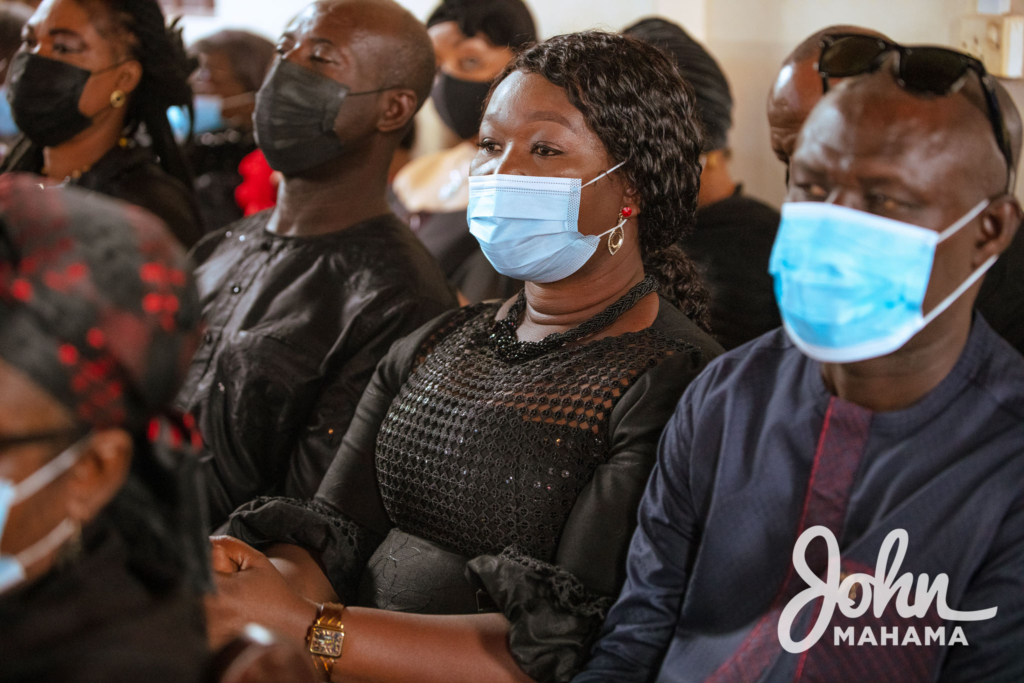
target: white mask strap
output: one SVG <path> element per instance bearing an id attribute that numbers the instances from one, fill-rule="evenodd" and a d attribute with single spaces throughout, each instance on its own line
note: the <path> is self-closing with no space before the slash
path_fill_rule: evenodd
<path id="1" fill-rule="evenodd" d="M 596 182 L 602 178 L 608 175 L 617 170 L 626 164 L 625 161 L 606 171 L 587 183 L 581 187 L 581 189 L 586 187 Z"/>
<path id="2" fill-rule="evenodd" d="M 24 550 L 16 556 L 17 561 L 25 568 L 31 567 L 54 551 L 75 535 L 78 526 L 72 519 L 65 519 L 47 535 L 28 548 Z"/>
<path id="3" fill-rule="evenodd" d="M 80 441 L 73 445 L 25 479 L 16 485 L 16 492 L 11 504 L 12 506 L 30 498 L 65 473 L 77 462 L 84 447 L 84 442 Z"/>
<path id="4" fill-rule="evenodd" d="M 985 199 L 977 205 L 962 218 L 945 230 L 940 233 L 938 242 L 940 243 L 946 240 L 972 221 L 991 204 L 992 199 Z"/>
<path id="5" fill-rule="evenodd" d="M 610 234 L 616 230 L 624 226 L 628 220 L 627 218 L 623 218 L 621 222 L 617 225 L 611 229 L 607 231 L 596 236 L 598 240 L 599 240 L 605 236 Z"/>
<path id="6" fill-rule="evenodd" d="M 929 324 L 946 310 L 965 292 L 972 286 L 994 265 L 998 258 L 997 256 L 992 256 L 944 300 L 924 317 L 924 327 Z"/>

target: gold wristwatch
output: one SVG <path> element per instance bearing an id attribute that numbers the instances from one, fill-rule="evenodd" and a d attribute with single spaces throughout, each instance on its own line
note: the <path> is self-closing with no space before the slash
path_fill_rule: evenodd
<path id="1" fill-rule="evenodd" d="M 307 638 L 308 647 L 316 670 L 322 677 L 323 681 L 329 682 L 334 665 L 341 656 L 344 639 L 344 627 L 342 621 L 342 616 L 345 606 L 338 604 L 326 603 L 318 606 L 317 617 L 310 629 Z"/>

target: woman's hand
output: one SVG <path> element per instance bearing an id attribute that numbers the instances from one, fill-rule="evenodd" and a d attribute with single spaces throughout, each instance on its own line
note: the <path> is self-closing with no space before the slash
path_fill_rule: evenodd
<path id="1" fill-rule="evenodd" d="M 292 590 L 284 578 L 267 557 L 239 540 L 227 537 L 213 537 L 212 542 L 212 562 L 216 592 L 205 599 L 209 640 L 212 648 L 217 650 L 242 632 L 247 624 L 258 623 L 293 641 L 304 644 L 306 634 L 316 617 L 317 606 Z"/>

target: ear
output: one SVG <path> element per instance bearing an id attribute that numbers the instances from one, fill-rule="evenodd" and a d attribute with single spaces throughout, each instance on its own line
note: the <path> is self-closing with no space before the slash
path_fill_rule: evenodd
<path id="1" fill-rule="evenodd" d="M 116 88 L 128 94 L 132 93 L 138 86 L 143 75 L 143 67 L 138 61 L 132 60 L 123 64 L 118 74 L 116 84 Z"/>
<path id="2" fill-rule="evenodd" d="M 981 234 L 977 244 L 973 267 L 979 267 L 992 256 L 999 256 L 1005 251 L 1013 241 L 1024 217 L 1024 212 L 1014 195 L 1005 195 L 998 199 L 981 215 Z"/>
<path id="3" fill-rule="evenodd" d="M 383 133 L 391 133 L 404 129 L 416 114 L 418 103 L 418 99 L 414 91 L 405 89 L 385 92 L 384 107 L 377 121 L 377 130 Z"/>
<path id="4" fill-rule="evenodd" d="M 128 475 L 133 452 L 132 438 L 123 429 L 109 429 L 96 432 L 91 436 L 80 459 L 68 474 L 68 516 L 83 524 L 93 519 L 112 499 L 122 487 Z"/>

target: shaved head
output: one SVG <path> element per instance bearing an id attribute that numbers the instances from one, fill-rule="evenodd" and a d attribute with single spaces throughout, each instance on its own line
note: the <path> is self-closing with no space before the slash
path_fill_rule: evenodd
<path id="1" fill-rule="evenodd" d="M 289 31 L 295 31 L 303 24 L 316 24 L 322 34 L 337 36 L 338 42 L 348 45 L 362 72 L 370 76 L 377 83 L 376 87 L 409 89 L 416 93 L 419 107 L 423 105 L 429 96 L 435 74 L 435 63 L 433 46 L 425 26 L 407 10 L 392 0 L 320 0 L 308 8 L 292 22 Z"/>
<path id="2" fill-rule="evenodd" d="M 836 25 L 821 30 L 804 40 L 785 60 L 769 95 L 767 109 L 773 150 L 781 161 L 788 163 L 793 151 L 798 133 L 807 117 L 823 95 L 822 83 L 817 70 L 817 64 L 821 51 L 821 42 L 824 37 L 848 33 L 886 38 L 883 34 L 862 27 L 843 25 Z"/>

